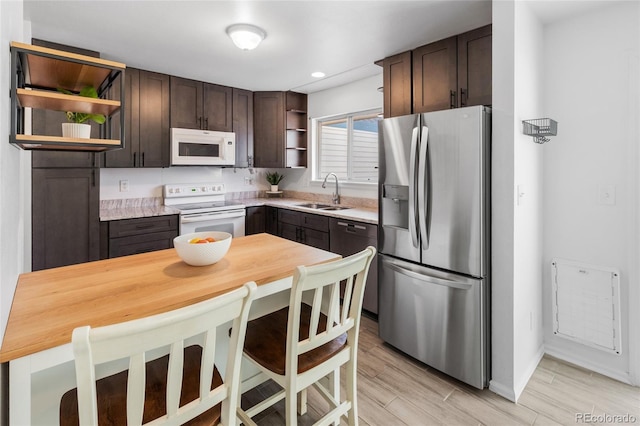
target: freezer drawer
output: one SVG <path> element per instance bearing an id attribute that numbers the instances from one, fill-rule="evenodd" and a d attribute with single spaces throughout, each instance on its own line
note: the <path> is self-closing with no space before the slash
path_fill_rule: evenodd
<path id="1" fill-rule="evenodd" d="M 487 386 L 489 378 L 488 329 L 485 280 L 468 278 L 427 268 L 379 254 L 379 332 L 382 339 L 400 350 L 432 367 L 464 382 L 481 389 Z"/>

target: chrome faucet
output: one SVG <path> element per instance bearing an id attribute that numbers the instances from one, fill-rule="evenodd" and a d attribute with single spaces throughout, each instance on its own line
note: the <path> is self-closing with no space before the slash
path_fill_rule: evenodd
<path id="1" fill-rule="evenodd" d="M 332 200 L 333 204 L 339 204 L 340 200 L 338 184 L 338 178 L 336 174 L 331 172 L 327 174 L 322 184 L 322 188 L 326 188 L 326 184 L 328 177 L 332 175 L 335 179 L 335 192 L 332 196 Z"/>

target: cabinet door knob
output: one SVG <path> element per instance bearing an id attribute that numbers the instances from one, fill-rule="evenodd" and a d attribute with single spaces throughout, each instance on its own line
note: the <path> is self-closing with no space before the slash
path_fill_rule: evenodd
<path id="1" fill-rule="evenodd" d="M 451 90 L 450 93 L 450 107 L 451 109 L 456 108 L 456 92 L 455 90 Z"/>
<path id="2" fill-rule="evenodd" d="M 463 88 L 460 88 L 460 106 L 466 106 L 467 100 L 467 90 Z"/>
<path id="3" fill-rule="evenodd" d="M 137 165 L 137 161 L 136 163 L 137 158 L 137 154 L 135 151 L 133 154 L 133 167 L 136 167 Z"/>

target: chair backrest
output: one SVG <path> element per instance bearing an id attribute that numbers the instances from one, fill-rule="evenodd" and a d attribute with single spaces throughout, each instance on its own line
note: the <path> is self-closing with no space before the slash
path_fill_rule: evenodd
<path id="1" fill-rule="evenodd" d="M 240 363 L 249 309 L 256 289 L 256 284 L 251 282 L 238 289 L 223 295 L 192 305 L 161 314 L 117 324 L 95 328 L 87 326 L 76 328 L 73 333 L 72 340 L 76 369 L 80 425 L 98 425 L 96 381 L 96 365 L 122 359 L 129 359 L 126 409 L 127 425 L 142 425 L 145 396 L 145 353 L 160 348 L 169 348 L 169 361 L 166 391 L 166 415 L 149 423 L 158 424 L 181 424 L 197 416 L 222 401 L 222 424 L 235 423 L 235 417 L 240 379 Z M 179 408 L 183 369 L 183 352 L 186 338 L 201 338 L 202 346 L 199 398 Z M 211 385 L 214 372 L 217 326 L 233 321 L 226 368 L 223 377 L 223 384 L 212 390 Z"/>
<path id="2" fill-rule="evenodd" d="M 345 258 L 328 263 L 306 267 L 302 266 L 297 267 L 294 276 L 290 298 L 287 337 L 287 353 L 286 370 L 287 374 L 297 371 L 298 356 L 319 347 L 347 332 L 347 343 L 357 349 L 357 337 L 366 281 L 370 265 L 377 250 L 369 245 L 365 250 Z M 311 307 L 308 338 L 299 339 L 302 306 L 304 302 Z M 340 292 L 341 282 L 345 282 L 342 306 L 340 302 Z M 326 327 L 321 327 L 321 315 L 326 312 Z"/>

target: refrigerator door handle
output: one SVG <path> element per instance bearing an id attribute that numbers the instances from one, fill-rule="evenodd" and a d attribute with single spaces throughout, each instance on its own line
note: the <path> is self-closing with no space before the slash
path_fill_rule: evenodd
<path id="1" fill-rule="evenodd" d="M 418 158 L 418 137 L 419 129 L 418 127 L 414 127 L 412 132 L 410 154 L 410 170 L 409 195 L 408 199 L 409 209 L 409 232 L 411 237 L 412 243 L 415 248 L 419 247 L 418 234 L 418 225 L 416 221 L 416 175 L 415 171 L 416 161 Z"/>
<path id="2" fill-rule="evenodd" d="M 418 182 L 418 192 L 417 196 L 418 204 L 418 223 L 421 241 L 422 241 L 422 250 L 425 250 L 429 248 L 429 230 L 427 218 L 429 196 L 428 191 L 430 186 L 426 184 L 428 143 L 429 129 L 427 126 L 422 126 L 421 138 L 420 143 L 418 174 L 417 178 Z"/>
<path id="3" fill-rule="evenodd" d="M 386 265 L 391 269 L 399 273 L 418 280 L 448 287 L 460 289 L 464 290 L 468 290 L 472 288 L 471 284 L 459 281 L 445 279 L 423 274 L 403 267 L 391 261 L 385 261 Z"/>

